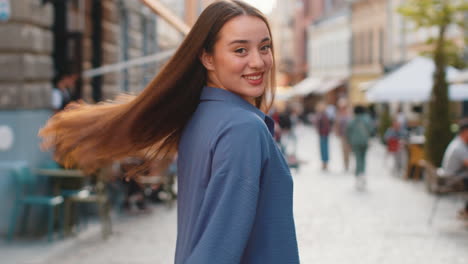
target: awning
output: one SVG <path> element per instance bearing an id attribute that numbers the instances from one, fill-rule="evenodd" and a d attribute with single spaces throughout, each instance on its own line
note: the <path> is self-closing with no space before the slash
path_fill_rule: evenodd
<path id="1" fill-rule="evenodd" d="M 293 95 L 296 96 L 302 96 L 307 95 L 314 92 L 315 90 L 319 89 L 321 82 L 322 84 L 322 80 L 321 78 L 313 77 L 308 77 L 303 80 L 297 84 L 293 87 Z"/>
<path id="2" fill-rule="evenodd" d="M 320 86 L 315 92 L 315 93 L 320 94 L 325 94 L 337 88 L 345 83 L 345 79 L 327 79 L 329 80 L 324 80 Z"/>
<path id="3" fill-rule="evenodd" d="M 323 95 L 340 86 L 343 85 L 346 79 L 342 78 L 338 79 L 339 78 L 328 78 L 308 77 L 293 87 L 293 96 L 302 96 L 312 94 Z"/>
<path id="4" fill-rule="evenodd" d="M 409 62 L 378 80 L 369 88 L 366 94 L 368 100 L 372 102 L 421 102 L 426 101 L 429 99 L 433 83 L 433 73 L 435 69 L 434 62 L 430 59 L 422 57 L 417 57 Z M 454 89 L 454 91 L 450 91 L 449 96 L 451 100 L 464 100 L 468 99 L 464 94 L 464 89 L 460 87 L 456 88 L 449 86 L 449 90 Z M 452 67 L 447 67 L 447 79 L 450 79 L 457 75 L 459 71 Z"/>
<path id="5" fill-rule="evenodd" d="M 283 101 L 287 100 L 293 96 L 293 88 L 289 86 L 277 86 L 276 90 L 275 99 L 278 100 L 283 100 Z"/>

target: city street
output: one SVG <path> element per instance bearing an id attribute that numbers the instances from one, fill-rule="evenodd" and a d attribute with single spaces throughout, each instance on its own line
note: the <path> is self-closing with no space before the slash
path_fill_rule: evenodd
<path id="1" fill-rule="evenodd" d="M 340 264 L 346 263 L 351 264 L 440 264 L 444 263 L 457 264 L 468 264 L 468 224 L 456 219 L 456 211 L 463 206 L 463 201 L 456 197 L 443 197 L 438 201 L 436 211 L 432 212 L 436 197 L 427 193 L 422 182 L 404 180 L 390 173 L 390 160 L 385 158 L 384 148 L 375 141 L 370 148 L 367 167 L 368 185 L 367 191 L 360 192 L 355 189 L 353 173 L 343 171 L 339 150 L 338 140 L 332 137 L 330 170 L 322 173 L 320 166 L 318 141 L 315 131 L 309 127 L 300 126 L 297 130 L 299 141 L 298 157 L 304 162 L 298 172 L 294 171 L 295 189 L 295 215 L 300 253 L 301 263 Z M 61 251 L 56 252 L 45 259 L 32 258 L 24 263 L 49 264 L 76 264 L 80 263 L 95 264 L 146 264 L 173 263 L 176 229 L 176 208 L 158 206 L 148 215 L 142 215 L 117 217 L 114 222 L 114 234 L 106 242 L 101 239 L 98 226 L 92 226 Z"/>
<path id="2" fill-rule="evenodd" d="M 290 144 L 282 144 L 294 181 L 294 216 L 301 264 L 468 264 L 468 222 L 464 208 L 468 193 L 433 194 L 426 189 L 449 192 L 454 185 L 439 186 L 445 175 L 466 176 L 468 154 L 468 15 L 466 1 L 460 0 L 149 0 L 0 0 L 0 171 L 0 264 L 174 264 L 178 216 L 191 224 L 203 225 L 215 208 L 228 208 L 216 229 L 231 230 L 247 225 L 233 219 L 237 227 L 225 220 L 237 214 L 233 207 L 212 203 L 200 206 L 197 189 L 180 188 L 180 201 L 160 202 L 169 199 L 167 188 L 160 189 L 160 177 L 139 177 L 133 182 L 116 175 L 134 171 L 136 163 L 148 165 L 141 173 L 162 177 L 165 161 L 154 160 L 171 147 L 176 132 L 183 131 L 189 140 L 181 146 L 189 161 L 180 156 L 190 176 L 200 176 L 183 185 L 203 189 L 213 164 L 218 169 L 217 160 L 198 161 L 207 157 L 194 142 L 222 142 L 215 147 L 234 145 L 243 149 L 237 153 L 254 153 L 259 149 L 241 140 L 222 141 L 231 136 L 237 117 L 217 123 L 218 118 L 246 102 L 264 107 L 272 103 L 271 114 L 285 132 L 299 120 L 308 120 L 319 126 L 320 136 L 332 132 L 329 142 L 330 161 L 326 171 L 320 159 L 320 145 L 326 145 L 313 126 L 301 124 L 294 128 L 294 134 L 283 136 Z M 283 262 L 277 255 L 285 256 L 291 224 L 269 208 L 293 211 L 281 201 L 292 195 L 281 179 L 285 166 L 269 159 L 262 171 L 269 175 L 256 208 L 260 236 L 268 238 L 244 252 L 252 252 L 264 262 Z M 333 133 L 333 125 L 338 123 L 340 135 L 346 130 L 354 144 L 363 144 L 369 138 L 371 129 L 364 112 L 370 113 L 389 146 L 373 138 L 367 152 L 365 188 L 356 188 L 354 156 L 349 170 L 344 169 L 341 142 Z M 227 197 L 226 203 L 252 208 L 248 203 L 215 187 L 202 196 Z M 406 178 L 406 162 L 419 177 L 421 160 L 425 158 L 430 177 Z M 362 173 L 365 148 L 355 148 L 358 164 L 356 172 Z M 228 161 L 237 161 L 234 151 L 228 148 L 220 162 L 231 168 Z M 192 111 L 199 99 L 226 103 L 208 103 L 205 111 Z M 189 116 L 196 120 L 206 120 L 208 125 L 186 125 Z M 255 158 L 239 155 L 250 171 Z M 251 193 L 251 186 L 243 185 L 233 193 Z M 180 234 L 198 238 L 198 232 L 181 230 Z M 277 251 L 270 249 L 271 241 L 281 241 Z M 227 246 L 234 244 L 224 233 L 213 233 L 222 235 Z M 430 165 L 440 165 L 443 155 L 445 163 L 440 171 Z M 219 244 L 206 243 L 213 250 L 220 250 Z M 196 264 L 220 264 L 217 259 Z M 389 153 L 398 154 L 398 167 Z M 200 128 L 206 128 L 218 133 L 204 133 Z M 177 216 L 177 203 L 184 209 Z M 109 190 L 106 198 L 100 190 Z"/>

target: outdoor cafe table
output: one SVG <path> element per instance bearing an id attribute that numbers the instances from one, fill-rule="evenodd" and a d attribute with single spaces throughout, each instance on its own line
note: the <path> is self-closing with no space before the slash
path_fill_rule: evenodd
<path id="1" fill-rule="evenodd" d="M 96 190 L 96 194 L 90 194 L 89 190 L 84 189 L 80 191 L 75 195 L 71 196 L 65 200 L 66 205 L 65 206 L 65 234 L 70 234 L 71 228 L 71 218 L 70 203 L 73 202 L 95 203 L 99 204 L 100 209 L 100 220 L 101 218 L 103 237 L 106 238 L 111 232 L 111 224 L 109 212 L 109 203 L 104 188 L 104 181 L 103 177 L 106 172 L 105 168 L 94 175 L 96 178 L 95 188 Z M 61 189 L 61 185 L 64 180 L 81 179 L 92 175 L 86 175 L 83 171 L 74 169 L 37 169 L 36 172 L 39 175 L 46 176 L 54 178 L 54 192 L 60 195 Z"/>
<path id="2" fill-rule="evenodd" d="M 59 195 L 61 194 L 61 185 L 64 181 L 69 180 L 75 180 L 84 179 L 85 175 L 81 170 L 71 169 L 64 169 L 58 168 L 56 169 L 36 169 L 35 171 L 37 175 L 50 177 L 53 178 L 53 190 L 54 194 Z M 70 208 L 65 208 L 65 220 L 64 218 L 65 226 L 65 234 L 70 234 L 71 227 L 72 223 L 70 222 L 71 218 L 70 212 Z"/>
<path id="3" fill-rule="evenodd" d="M 417 179 L 421 178 L 422 168 L 419 161 L 424 159 L 424 149 L 423 151 L 425 141 L 425 137 L 422 135 L 410 135 L 407 148 L 408 154 L 408 162 L 405 176 L 407 180 L 411 178 Z"/>
<path id="4" fill-rule="evenodd" d="M 36 172 L 37 174 L 45 176 L 57 177 L 66 178 L 77 178 L 84 177 L 85 175 L 81 170 L 71 169 L 37 169 Z"/>
<path id="5" fill-rule="evenodd" d="M 36 174 L 41 176 L 45 176 L 54 178 L 53 189 L 54 193 L 58 195 L 60 194 L 60 184 L 62 179 L 66 180 L 67 179 L 80 179 L 85 177 L 85 175 L 81 170 L 71 169 L 62 169 L 58 168 L 56 169 L 39 169 L 35 170 Z"/>

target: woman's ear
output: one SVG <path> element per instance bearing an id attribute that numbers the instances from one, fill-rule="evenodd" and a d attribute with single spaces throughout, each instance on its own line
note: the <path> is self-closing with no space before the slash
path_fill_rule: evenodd
<path id="1" fill-rule="evenodd" d="M 208 71 L 213 71 L 214 69 L 213 57 L 212 55 L 208 53 L 204 50 L 200 56 L 200 58 L 199 56 L 201 62 Z"/>

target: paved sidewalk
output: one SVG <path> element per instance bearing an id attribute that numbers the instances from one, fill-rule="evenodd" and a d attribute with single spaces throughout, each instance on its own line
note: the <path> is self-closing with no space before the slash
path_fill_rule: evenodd
<path id="1" fill-rule="evenodd" d="M 463 201 L 452 197 L 443 197 L 439 202 L 433 217 L 431 213 L 436 197 L 427 193 L 422 182 L 407 181 L 390 174 L 390 161 L 385 159 L 385 149 L 377 142 L 372 142 L 367 158 L 367 167 L 368 189 L 364 192 L 357 192 L 354 187 L 354 177 L 351 173 L 344 173 L 337 139 L 332 137 L 330 171 L 325 173 L 320 170 L 318 139 L 311 128 L 299 128 L 298 134 L 302 140 L 299 151 L 299 157 L 309 161 L 295 176 L 295 215 L 302 263 L 335 264 L 333 263 L 380 264 L 417 264 L 468 263 L 468 226 L 455 218 L 456 211 L 463 206 Z"/>
<path id="2" fill-rule="evenodd" d="M 330 169 L 327 173 L 320 170 L 318 139 L 314 130 L 309 127 L 299 127 L 297 131 L 299 140 L 298 157 L 306 162 L 294 173 L 295 187 L 295 215 L 300 251 L 301 263 L 340 264 L 443 264 L 468 264 L 468 225 L 455 218 L 456 211 L 463 205 L 463 201 L 454 197 L 441 197 L 434 215 L 432 210 L 436 197 L 427 193 L 422 182 L 407 181 L 389 174 L 390 165 L 386 163 L 384 150 L 376 141 L 371 145 L 367 163 L 368 191 L 361 192 L 355 191 L 352 173 L 343 172 L 340 156 L 338 142 L 334 137 L 331 141 L 331 160 Z M 17 263 L 54 264 L 76 264 L 80 263 L 93 264 L 158 264 L 173 263 L 176 229 L 176 209 L 163 206 L 154 207 L 153 213 L 147 215 L 129 216 L 119 219 L 114 225 L 115 234 L 105 241 L 100 238 L 99 229 L 91 230 L 85 235 L 73 240 L 68 246 L 42 257 Z"/>
<path id="3" fill-rule="evenodd" d="M 40 242 L 27 242 L 15 241 L 9 245 L 0 241 L 0 263 L 12 264 L 108 264 L 173 263 L 176 238 L 176 208 L 163 205 L 151 206 L 151 212 L 113 217 L 113 234 L 106 240 L 102 240 L 100 225 L 98 221 L 91 223 L 75 237 L 59 240 L 49 243 L 45 239 Z"/>

